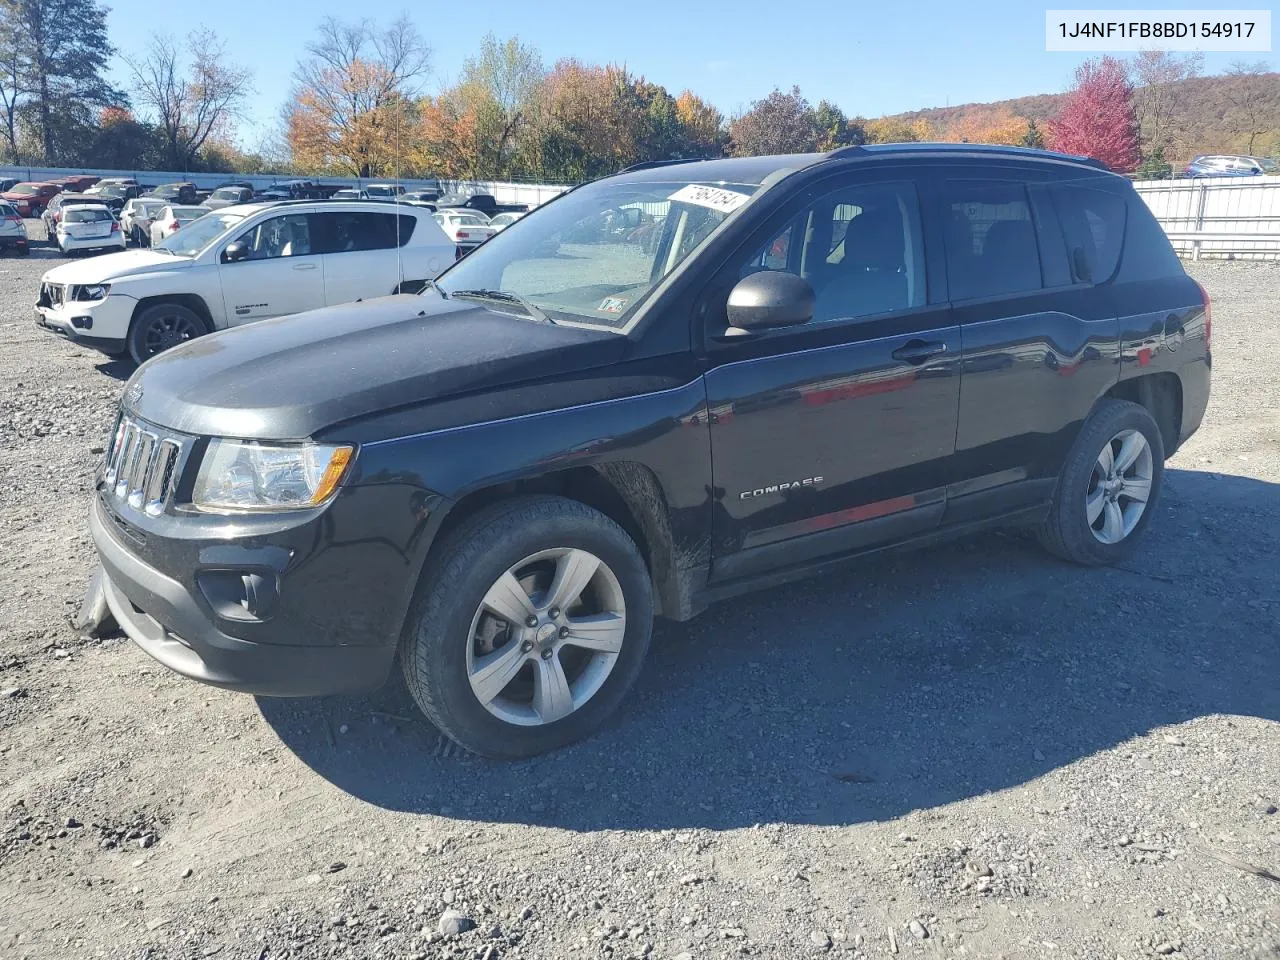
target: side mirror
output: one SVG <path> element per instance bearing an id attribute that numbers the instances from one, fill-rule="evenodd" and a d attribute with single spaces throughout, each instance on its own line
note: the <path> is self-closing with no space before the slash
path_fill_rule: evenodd
<path id="1" fill-rule="evenodd" d="M 726 336 L 740 336 L 758 330 L 799 325 L 812 319 L 815 307 L 815 294 L 811 285 L 804 279 L 794 274 L 778 271 L 759 271 L 740 280 L 729 294 L 727 305 L 727 316 L 730 326 Z"/>
<path id="2" fill-rule="evenodd" d="M 229 244 L 222 252 L 221 259 L 222 263 L 232 263 L 247 260 L 249 256 L 249 250 L 246 244 L 240 241 L 236 241 Z"/>

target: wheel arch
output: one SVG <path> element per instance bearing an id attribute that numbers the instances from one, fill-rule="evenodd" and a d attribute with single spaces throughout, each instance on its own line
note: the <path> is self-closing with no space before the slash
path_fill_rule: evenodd
<path id="1" fill-rule="evenodd" d="M 173 293 L 154 295 L 140 298 L 135 306 L 130 318 L 130 328 L 137 319 L 141 312 L 152 306 L 162 303 L 176 303 L 190 309 L 198 315 L 207 327 L 206 332 L 211 333 L 216 329 L 210 309 L 204 299 L 199 294 L 185 293 Z"/>
<path id="2" fill-rule="evenodd" d="M 655 613 L 675 619 L 686 619 L 693 614 L 691 603 L 692 589 L 679 572 L 667 500 L 656 476 L 651 469 L 635 461 L 612 461 L 572 467 L 483 487 L 469 492 L 449 507 L 433 537 L 433 547 L 465 520 L 480 510 L 502 501 L 531 495 L 553 495 L 580 502 L 597 510 L 617 523 L 636 543 L 646 563 L 654 589 Z"/>
<path id="3" fill-rule="evenodd" d="M 1147 409 L 1159 427 L 1166 460 L 1177 450 L 1181 433 L 1184 400 L 1182 382 L 1176 373 L 1168 371 L 1158 371 L 1118 381 L 1098 399 L 1115 399 L 1133 402 Z"/>

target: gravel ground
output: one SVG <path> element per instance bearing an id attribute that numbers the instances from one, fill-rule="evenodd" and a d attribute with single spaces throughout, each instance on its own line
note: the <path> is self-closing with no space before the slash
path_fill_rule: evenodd
<path id="1" fill-rule="evenodd" d="M 1279 268 L 1254 264 L 1195 264 L 1215 303 L 1215 394 L 1204 427 L 1172 462 L 1149 539 L 1125 569 L 1082 570 L 1050 560 L 1023 536 L 998 534 L 878 562 L 723 605 L 688 625 L 662 625 L 639 689 L 610 728 L 588 742 L 534 761 L 500 765 L 456 755 L 394 689 L 374 697 L 273 701 L 207 689 L 172 676 L 122 639 L 84 642 L 68 626 L 93 562 L 84 519 L 90 481 L 126 369 L 33 328 L 31 305 L 48 253 L 0 262 L 0 525 L 7 547 L 0 569 L 0 958 L 480 958 L 977 957 L 1280 957 L 1280 883 L 1250 870 L 1280 872 L 1280 588 L 1274 540 L 1280 528 Z"/>

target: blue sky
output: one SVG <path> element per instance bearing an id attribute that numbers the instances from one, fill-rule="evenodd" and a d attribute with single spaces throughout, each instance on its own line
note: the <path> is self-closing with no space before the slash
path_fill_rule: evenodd
<path id="1" fill-rule="evenodd" d="M 385 22 L 407 11 L 434 49 L 434 71 L 426 87 L 431 93 L 452 83 L 487 31 L 502 37 L 516 35 L 539 48 L 548 64 L 570 55 L 595 63 L 618 62 L 677 93 L 688 86 L 730 115 L 778 87 L 798 85 L 809 100 L 832 99 L 848 113 L 875 116 L 931 106 L 993 100 L 1065 89 L 1081 56 L 1044 51 L 1044 4 L 995 0 L 978 4 L 957 2 L 793 3 L 745 0 L 703 8 L 676 0 L 615 3 L 598 0 L 563 0 L 541 4 L 503 0 L 473 0 L 464 4 L 409 5 L 399 0 L 278 0 L 273 4 L 235 0 L 210 4 L 187 1 L 167 5 L 159 18 L 154 0 L 108 0 L 111 41 L 123 52 L 141 49 L 156 29 L 179 36 L 203 24 L 227 39 L 230 55 L 252 68 L 255 83 L 239 138 L 250 148 L 271 128 L 288 93 L 292 71 L 316 25 L 326 15 L 352 20 L 352 11 Z M 1206 57 L 1206 73 L 1222 72 L 1233 59 L 1271 60 L 1272 54 L 1214 54 Z M 1267 4 L 1197 0 L 1195 9 L 1261 7 Z M 1162 6 L 1130 2 L 1115 5 L 1136 9 Z M 122 67 L 116 78 L 127 87 Z"/>

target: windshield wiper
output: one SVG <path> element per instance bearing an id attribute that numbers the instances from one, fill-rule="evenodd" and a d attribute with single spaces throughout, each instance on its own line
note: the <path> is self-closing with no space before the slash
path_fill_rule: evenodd
<path id="1" fill-rule="evenodd" d="M 454 299 L 465 298 L 493 301 L 512 304 L 519 306 L 532 318 L 541 322 L 554 323 L 542 310 L 528 300 L 515 294 L 505 291 L 489 289 L 473 289 L 456 291 L 449 295 Z"/>
<path id="2" fill-rule="evenodd" d="M 442 299 L 448 299 L 448 295 L 442 287 L 433 279 L 429 279 L 424 282 L 423 286 L 419 292 L 419 294 L 428 289 L 433 289 L 439 294 Z"/>

